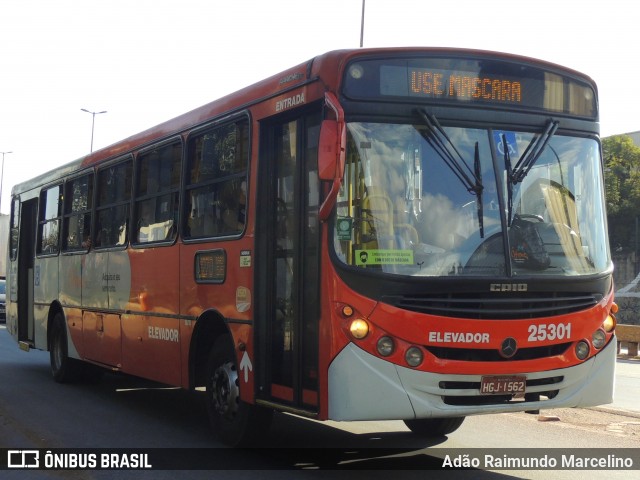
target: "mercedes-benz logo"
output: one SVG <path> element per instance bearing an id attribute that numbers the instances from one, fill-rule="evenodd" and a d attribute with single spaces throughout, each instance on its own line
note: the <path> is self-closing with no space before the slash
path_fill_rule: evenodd
<path id="1" fill-rule="evenodd" d="M 517 350 L 517 343 L 515 339 L 511 337 L 508 337 L 502 342 L 500 350 L 500 355 L 504 358 L 512 358 L 515 354 Z"/>

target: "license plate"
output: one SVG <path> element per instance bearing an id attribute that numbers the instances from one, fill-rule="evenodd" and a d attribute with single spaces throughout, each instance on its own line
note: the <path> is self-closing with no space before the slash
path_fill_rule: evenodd
<path id="1" fill-rule="evenodd" d="M 484 376 L 481 378 L 480 391 L 481 395 L 514 395 L 519 397 L 524 395 L 526 388 L 526 376 Z"/>

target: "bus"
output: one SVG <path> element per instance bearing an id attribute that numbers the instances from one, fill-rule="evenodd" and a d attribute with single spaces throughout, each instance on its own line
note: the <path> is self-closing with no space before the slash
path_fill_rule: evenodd
<path id="1" fill-rule="evenodd" d="M 612 402 L 616 348 L 612 264 L 607 235 L 597 89 L 590 77 L 561 66 L 516 55 L 465 49 L 427 48 L 387 48 L 332 51 L 13 187 L 7 275 L 7 329 L 21 348 L 49 351 L 53 378 L 59 383 L 91 379 L 111 370 L 203 393 L 212 429 L 226 445 L 247 445 L 266 433 L 274 410 L 316 419 L 341 421 L 402 420 L 412 432 L 426 437 L 450 434 L 470 415 L 599 405 Z"/>

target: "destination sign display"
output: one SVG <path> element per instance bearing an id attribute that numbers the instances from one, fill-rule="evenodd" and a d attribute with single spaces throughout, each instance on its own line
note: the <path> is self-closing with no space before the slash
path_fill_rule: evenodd
<path id="1" fill-rule="evenodd" d="M 537 66 L 505 60 L 468 57 L 462 58 L 434 58 L 365 59 L 352 62 L 347 68 L 342 94 L 352 99 L 395 101 L 410 98 L 418 102 L 429 102 L 459 104 L 481 107 L 498 107 L 565 114 L 597 119 L 597 102 L 595 88 L 586 80 Z"/>
<path id="2" fill-rule="evenodd" d="M 495 76 L 479 76 L 466 73 L 434 69 L 425 69 L 411 68 L 408 70 L 409 76 L 409 87 L 408 92 L 409 96 L 437 98 L 471 99 L 518 104 L 522 102 L 522 82 L 517 79 L 503 78 Z M 384 94 L 384 86 L 381 88 Z"/>

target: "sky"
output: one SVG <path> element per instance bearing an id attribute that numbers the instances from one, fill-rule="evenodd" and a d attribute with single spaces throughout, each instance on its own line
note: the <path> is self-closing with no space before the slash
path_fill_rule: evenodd
<path id="1" fill-rule="evenodd" d="M 11 186 L 88 154 L 91 149 L 92 115 L 81 110 L 106 113 L 95 115 L 93 145 L 94 151 L 333 49 L 359 48 L 363 0 L 1 0 L 0 5 L 0 151 L 5 153 L 2 174 L 0 212 L 8 214 Z M 474 0 L 437 1 L 419 0 L 365 0 L 363 47 L 426 46 L 473 48 L 524 55 L 567 66 L 591 76 L 599 86 L 601 136 L 640 131 L 640 104 L 633 95 L 640 73 L 637 6 L 627 0 L 520 0 L 485 2 Z"/>

